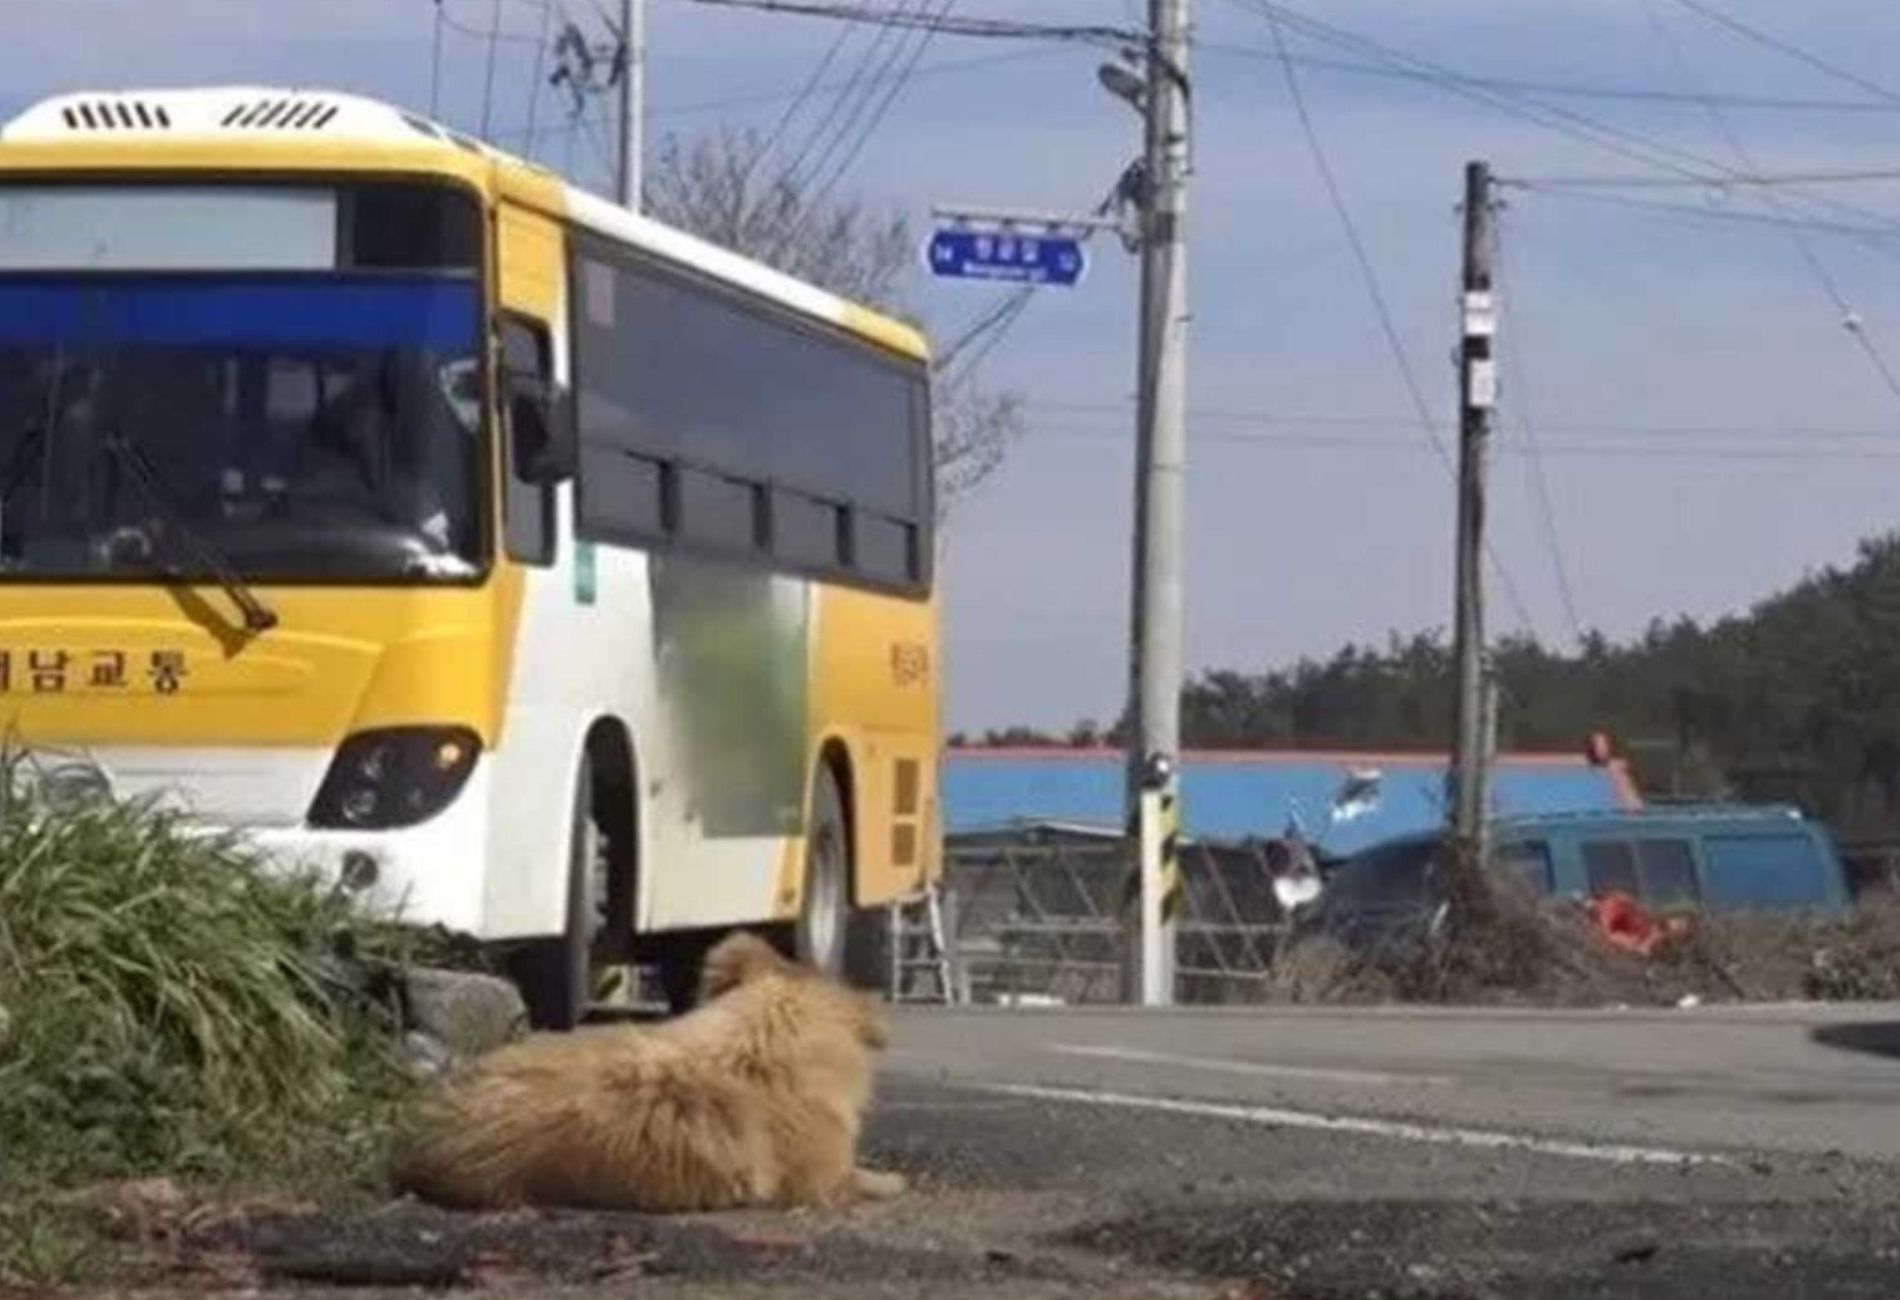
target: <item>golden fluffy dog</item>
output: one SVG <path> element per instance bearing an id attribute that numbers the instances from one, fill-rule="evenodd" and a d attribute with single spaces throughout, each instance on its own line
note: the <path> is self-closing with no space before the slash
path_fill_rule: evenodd
<path id="1" fill-rule="evenodd" d="M 704 1000 L 696 1010 L 661 1025 L 604 1027 L 530 1038 L 474 1062 L 424 1101 L 399 1142 L 393 1170 L 397 1188 L 438 1204 L 467 1208 L 555 1205 L 674 1212 L 765 1206 L 835 1205 L 902 1192 L 902 1176 L 859 1168 L 857 1147 L 863 1114 L 871 1098 L 876 1052 L 887 1040 L 880 1002 L 787 960 L 762 939 L 743 933 L 726 938 L 707 955 L 702 981 Z"/>

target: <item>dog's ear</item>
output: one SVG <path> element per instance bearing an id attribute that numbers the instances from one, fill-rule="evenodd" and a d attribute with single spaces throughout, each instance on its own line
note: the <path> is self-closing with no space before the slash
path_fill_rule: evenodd
<path id="1" fill-rule="evenodd" d="M 702 999 L 711 999 L 758 977 L 785 969 L 789 963 L 767 941 L 749 932 L 739 931 L 724 938 L 709 951 L 704 961 L 700 981 Z"/>

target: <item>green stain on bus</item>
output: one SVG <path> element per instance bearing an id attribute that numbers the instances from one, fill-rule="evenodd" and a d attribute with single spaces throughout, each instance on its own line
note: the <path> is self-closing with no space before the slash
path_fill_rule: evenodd
<path id="1" fill-rule="evenodd" d="M 597 569 L 595 544 L 587 541 L 576 541 L 575 546 L 574 575 L 574 595 L 578 604 L 591 605 L 595 603 L 597 588 Z"/>

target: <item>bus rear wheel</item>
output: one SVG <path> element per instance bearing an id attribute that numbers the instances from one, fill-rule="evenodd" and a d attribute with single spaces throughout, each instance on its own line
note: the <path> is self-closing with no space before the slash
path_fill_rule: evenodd
<path id="1" fill-rule="evenodd" d="M 810 823 L 807 830 L 804 881 L 800 911 L 793 928 L 793 953 L 797 960 L 837 979 L 844 975 L 850 918 L 850 844 L 842 795 L 833 769 L 828 764 L 820 767 L 814 786 Z"/>
<path id="2" fill-rule="evenodd" d="M 821 768 L 814 787 L 811 818 L 807 834 L 804 888 L 800 912 L 792 927 L 791 948 L 794 958 L 826 974 L 863 989 L 878 990 L 885 988 L 885 931 L 882 911 L 853 909 L 853 861 L 850 830 L 842 792 L 834 769 L 828 765 Z"/>

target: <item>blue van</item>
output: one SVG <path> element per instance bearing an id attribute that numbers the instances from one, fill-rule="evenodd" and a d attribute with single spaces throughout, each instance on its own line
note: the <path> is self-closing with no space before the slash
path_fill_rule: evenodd
<path id="1" fill-rule="evenodd" d="M 1697 805 L 1629 811 L 1526 815 L 1493 821 L 1494 868 L 1519 873 L 1539 895 L 1585 898 L 1621 890 L 1652 911 L 1803 911 L 1839 916 L 1851 901 L 1844 867 L 1827 829 L 1789 807 Z M 1384 841 L 1349 857 L 1330 874 L 1317 908 L 1321 927 L 1348 935 L 1433 911 L 1442 900 L 1430 865 L 1443 839 L 1435 831 Z"/>

